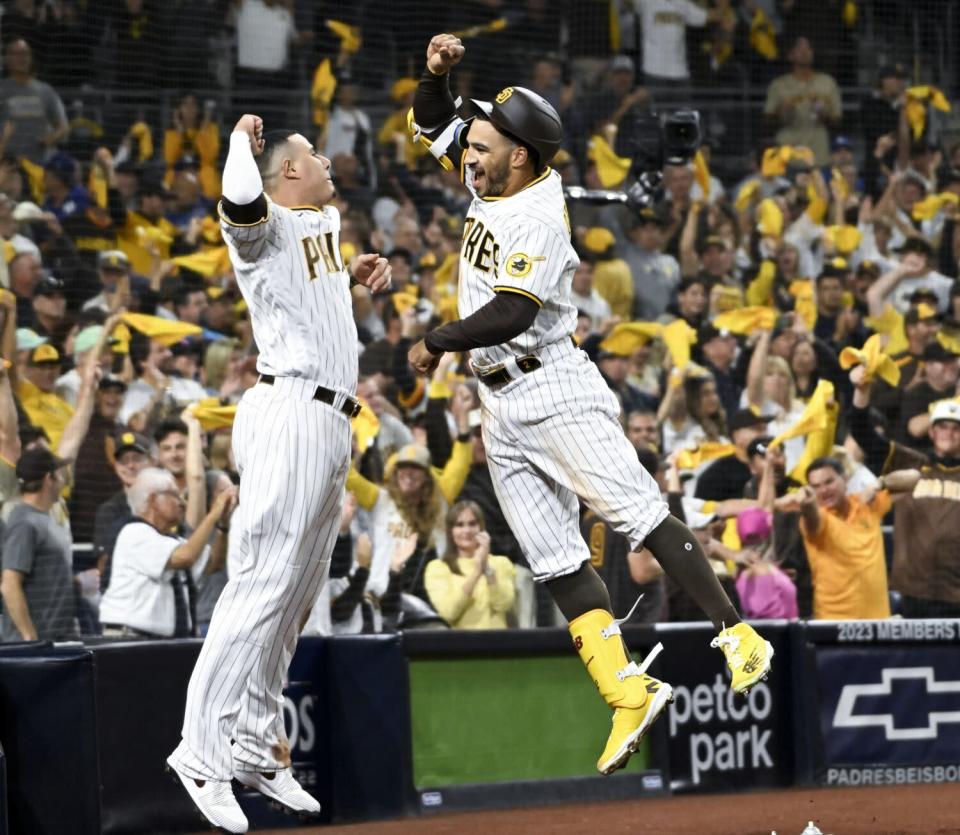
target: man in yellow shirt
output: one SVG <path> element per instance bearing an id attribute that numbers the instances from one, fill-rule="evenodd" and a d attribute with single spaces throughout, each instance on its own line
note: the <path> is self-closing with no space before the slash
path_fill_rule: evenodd
<path id="1" fill-rule="evenodd" d="M 128 258 L 133 272 L 147 276 L 152 271 L 155 255 L 162 261 L 170 259 L 171 245 L 180 233 L 176 226 L 164 217 L 166 201 L 170 194 L 162 183 L 157 181 L 148 181 L 141 184 L 138 195 L 138 211 L 128 211 L 126 221 L 119 231 L 118 240 L 120 248 Z"/>
<path id="2" fill-rule="evenodd" d="M 921 478 L 918 470 L 903 470 L 891 473 L 880 479 L 877 487 L 857 495 L 847 495 L 847 482 L 842 463 L 831 456 L 814 459 L 807 470 L 807 486 L 776 501 L 775 508 L 782 511 L 799 510 L 801 515 L 801 530 L 811 570 L 814 590 L 814 620 L 878 619 L 890 617 L 887 573 L 881 527 L 882 519 L 898 496 L 911 492 Z"/>
<path id="3" fill-rule="evenodd" d="M 48 344 L 42 344 L 32 350 L 17 389 L 17 396 L 31 423 L 44 429 L 48 438 L 52 449 L 57 449 L 60 439 L 67 424 L 74 413 L 74 409 L 64 400 L 54 393 L 55 384 L 61 373 L 61 358 L 56 348 Z"/>

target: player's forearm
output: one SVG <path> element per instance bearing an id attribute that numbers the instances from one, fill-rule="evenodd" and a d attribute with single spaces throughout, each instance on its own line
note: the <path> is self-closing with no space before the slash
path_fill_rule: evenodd
<path id="1" fill-rule="evenodd" d="M 418 84 L 413 103 L 414 119 L 428 137 L 440 131 L 456 114 L 455 103 L 449 87 L 449 74 L 437 75 L 425 68 Z"/>
<path id="2" fill-rule="evenodd" d="M 465 319 L 449 323 L 427 334 L 425 338 L 426 347 L 431 353 L 438 354 L 445 352 L 465 351 L 505 343 L 527 330 L 535 320 L 539 307 L 534 301 L 518 293 L 498 293 L 495 298 Z"/>
<path id="3" fill-rule="evenodd" d="M 224 168 L 222 183 L 222 194 L 225 201 L 236 206 L 247 206 L 263 198 L 263 182 L 250 146 L 250 137 L 244 131 L 236 131 L 231 134 L 229 151 Z"/>

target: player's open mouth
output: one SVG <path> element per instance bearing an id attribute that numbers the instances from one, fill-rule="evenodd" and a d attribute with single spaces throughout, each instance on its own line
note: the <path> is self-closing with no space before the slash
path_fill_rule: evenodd
<path id="1" fill-rule="evenodd" d="M 474 169 L 473 176 L 473 184 L 475 188 L 479 188 L 481 184 L 484 179 L 484 174 Z"/>

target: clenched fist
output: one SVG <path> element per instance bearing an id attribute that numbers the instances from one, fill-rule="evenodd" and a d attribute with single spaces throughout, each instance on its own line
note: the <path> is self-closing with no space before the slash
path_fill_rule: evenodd
<path id="1" fill-rule="evenodd" d="M 432 38 L 427 50 L 427 65 L 430 71 L 437 75 L 442 75 L 446 73 L 462 59 L 465 49 L 460 39 L 453 35 L 447 34 L 439 34 Z"/>

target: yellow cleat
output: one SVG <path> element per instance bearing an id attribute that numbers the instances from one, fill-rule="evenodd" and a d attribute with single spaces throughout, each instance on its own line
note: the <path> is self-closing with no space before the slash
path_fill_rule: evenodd
<path id="1" fill-rule="evenodd" d="M 611 732 L 597 766 L 601 774 L 609 774 L 624 766 L 648 730 L 673 698 L 673 692 L 670 686 L 646 674 L 646 669 L 663 647 L 659 643 L 640 666 L 628 660 L 618 621 L 609 612 L 597 609 L 586 613 L 575 619 L 569 627 L 576 648 L 600 694 L 614 711 Z"/>
<path id="2" fill-rule="evenodd" d="M 711 642 L 710 647 L 722 649 L 732 676 L 731 687 L 735 693 L 746 694 L 760 681 L 766 678 L 771 668 L 771 660 L 774 654 L 773 646 L 766 641 L 747 623 L 742 622 L 732 627 L 724 629 Z"/>
<path id="3" fill-rule="evenodd" d="M 597 763 L 598 770 L 601 774 L 608 775 L 625 766 L 631 755 L 636 752 L 644 735 L 666 708 L 667 704 L 673 700 L 673 692 L 670 686 L 646 674 L 634 675 L 637 689 L 645 691 L 648 695 L 645 704 L 639 708 L 618 707 L 614 709 L 611 731 L 604 750 Z"/>

